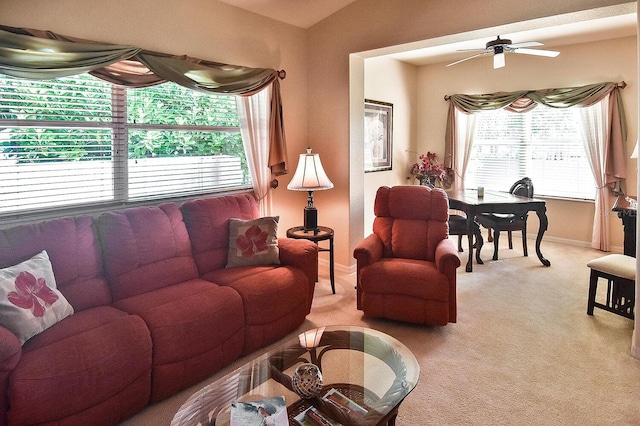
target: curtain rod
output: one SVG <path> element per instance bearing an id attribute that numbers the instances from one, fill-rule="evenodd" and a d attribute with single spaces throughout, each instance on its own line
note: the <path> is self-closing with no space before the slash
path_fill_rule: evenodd
<path id="1" fill-rule="evenodd" d="M 626 88 L 627 84 L 624 80 L 622 82 L 618 83 L 616 83 L 616 87 L 622 89 Z M 449 101 L 452 95 L 444 95 L 444 99 L 445 101 Z"/>

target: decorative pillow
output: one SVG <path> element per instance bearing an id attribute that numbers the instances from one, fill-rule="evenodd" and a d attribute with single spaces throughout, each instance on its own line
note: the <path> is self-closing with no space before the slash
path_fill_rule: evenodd
<path id="1" fill-rule="evenodd" d="M 229 227 L 229 247 L 227 263 L 226 267 L 257 265 L 280 264 L 279 255 L 279 250 L 277 244 L 277 231 L 279 216 L 267 217 L 251 220 L 244 220 L 231 218 Z"/>
<path id="2" fill-rule="evenodd" d="M 73 313 L 73 308 L 62 294 L 57 290 L 52 268 L 47 252 L 43 251 L 30 259 L 17 265 L 0 270 L 0 324 L 14 333 L 23 344 L 30 338 L 55 324 Z"/>

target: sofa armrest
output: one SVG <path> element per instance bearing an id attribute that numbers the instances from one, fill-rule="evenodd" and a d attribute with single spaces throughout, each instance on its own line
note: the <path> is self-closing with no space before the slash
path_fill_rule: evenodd
<path id="1" fill-rule="evenodd" d="M 371 234 L 360 242 L 354 249 L 353 256 L 357 262 L 357 281 L 356 285 L 357 295 L 357 309 L 362 310 L 362 301 L 361 303 L 362 290 L 360 284 L 360 273 L 361 269 L 378 261 L 382 258 L 383 250 L 383 245 L 382 241 L 377 234 Z"/>
<path id="2" fill-rule="evenodd" d="M 11 373 L 16 366 L 21 357 L 22 351 L 22 347 L 19 340 L 12 332 L 1 326 L 0 327 L 0 425 L 6 419 L 8 408 L 8 391 L 9 377 Z"/>
<path id="3" fill-rule="evenodd" d="M 308 312 L 310 312 L 318 271 L 318 246 L 310 240 L 302 239 L 284 238 L 278 238 L 279 256 L 281 264 L 297 267 L 304 273 L 307 278 L 309 287 L 308 308 Z"/>
<path id="4" fill-rule="evenodd" d="M 440 241 L 436 247 L 435 260 L 436 268 L 446 276 L 449 284 L 449 322 L 456 322 L 457 316 L 457 269 L 461 264 L 460 258 L 455 243 L 451 240 L 447 238 Z"/>

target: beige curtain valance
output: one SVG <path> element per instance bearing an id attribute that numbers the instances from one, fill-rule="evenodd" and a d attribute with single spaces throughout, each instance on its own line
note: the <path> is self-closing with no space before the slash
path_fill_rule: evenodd
<path id="1" fill-rule="evenodd" d="M 51 79 L 88 72 L 98 78 L 127 87 L 145 87 L 171 81 L 194 90 L 243 96 L 252 95 L 273 84 L 273 91 L 271 110 L 277 117 L 272 117 L 270 167 L 275 175 L 284 174 L 288 171 L 284 128 L 282 124 L 282 108 L 279 84 L 273 83 L 286 76 L 285 72 L 267 68 L 255 68 L 219 63 L 183 56 L 176 56 L 144 50 L 134 46 L 123 46 L 74 38 L 47 31 L 0 26 L 0 73 L 15 77 L 33 79 Z"/>
<path id="2" fill-rule="evenodd" d="M 521 91 L 474 95 L 460 94 L 445 96 L 445 100 L 449 101 L 461 111 L 468 113 L 499 109 L 503 108 L 513 112 L 527 112 L 539 104 L 554 108 L 566 108 L 576 106 L 583 107 L 592 105 L 602 100 L 607 95 L 613 91 L 627 86 L 625 82 L 619 83 L 605 82 L 577 87 Z"/>
<path id="3" fill-rule="evenodd" d="M 477 95 L 459 94 L 445 96 L 445 100 L 450 102 L 445 138 L 445 167 L 453 167 L 454 161 L 454 145 L 456 137 L 455 116 L 455 110 L 470 114 L 478 112 L 503 108 L 510 111 L 520 113 L 529 111 L 539 104 L 554 108 L 583 107 L 590 106 L 604 99 L 607 95 L 611 95 L 609 99 L 611 119 L 610 150 L 610 156 L 607 173 L 610 177 L 607 183 L 618 183 L 626 177 L 626 162 L 625 145 L 627 137 L 627 126 L 622 99 L 619 92 L 627 83 L 606 82 L 576 87 L 530 90 Z"/>

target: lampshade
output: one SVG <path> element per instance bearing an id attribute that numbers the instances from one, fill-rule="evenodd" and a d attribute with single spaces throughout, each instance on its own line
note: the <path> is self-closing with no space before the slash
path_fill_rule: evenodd
<path id="1" fill-rule="evenodd" d="M 320 190 L 324 190 L 333 188 L 333 184 L 326 175 L 322 165 L 318 154 L 311 154 L 311 148 L 307 148 L 307 153 L 299 155 L 299 161 L 294 175 L 287 188 L 291 190 L 302 191 L 308 191 L 308 204 L 304 211 L 304 229 L 307 231 L 313 231 L 317 233 L 319 229 L 317 221 L 317 210 L 313 204 L 313 191 Z"/>
<path id="2" fill-rule="evenodd" d="M 318 154 L 311 154 L 311 148 L 307 148 L 307 154 L 300 154 L 297 168 L 294 175 L 287 188 L 291 190 L 306 191 L 324 190 L 333 188 L 333 184 L 329 179 L 324 170 Z"/>
<path id="3" fill-rule="evenodd" d="M 321 328 L 312 329 L 302 333 L 299 336 L 300 345 L 307 349 L 318 347 L 324 331 L 325 331 L 325 327 L 319 327 Z"/>

